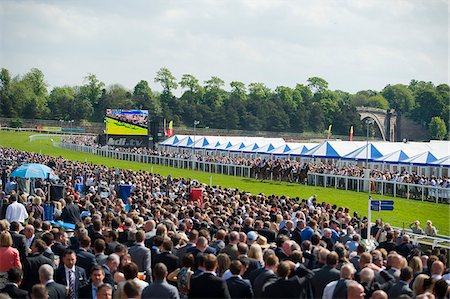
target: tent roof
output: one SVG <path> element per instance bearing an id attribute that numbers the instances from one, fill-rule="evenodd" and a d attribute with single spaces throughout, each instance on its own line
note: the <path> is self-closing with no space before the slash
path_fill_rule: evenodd
<path id="1" fill-rule="evenodd" d="M 246 153 L 254 153 L 258 148 L 259 150 L 259 145 L 255 142 L 253 143 L 252 143 L 246 146 L 240 150 L 241 152 Z"/>
<path id="2" fill-rule="evenodd" d="M 325 142 L 304 153 L 303 156 L 309 157 L 326 158 L 333 158 L 337 159 L 344 156 L 364 144 L 364 142 L 356 142 L 334 141 L 325 141 Z"/>
<path id="3" fill-rule="evenodd" d="M 174 146 L 179 147 L 185 148 L 188 147 L 193 147 L 193 143 L 194 143 L 191 137 L 192 136 L 187 136 L 179 141 L 178 143 L 174 144 Z"/>
<path id="4" fill-rule="evenodd" d="M 437 160 L 430 163 L 430 165 L 441 166 L 450 166 L 450 155 L 447 156 Z"/>
<path id="5" fill-rule="evenodd" d="M 393 163 L 398 163 L 401 161 L 408 159 L 410 157 L 402 150 L 397 150 L 397 151 L 390 153 L 375 160 L 378 162 Z"/>
<path id="6" fill-rule="evenodd" d="M 375 145 L 370 143 L 362 146 L 351 152 L 342 157 L 342 159 L 351 160 L 367 160 L 372 161 L 383 156 L 380 152 L 376 147 Z"/>
<path id="7" fill-rule="evenodd" d="M 189 135 L 174 135 L 159 143 L 161 145 L 172 146 L 177 143 L 182 139 L 188 136 Z"/>
<path id="8" fill-rule="evenodd" d="M 433 162 L 437 160 L 437 158 L 429 151 L 427 151 L 422 153 L 405 160 L 399 162 L 403 164 L 422 165 L 429 165 Z"/>

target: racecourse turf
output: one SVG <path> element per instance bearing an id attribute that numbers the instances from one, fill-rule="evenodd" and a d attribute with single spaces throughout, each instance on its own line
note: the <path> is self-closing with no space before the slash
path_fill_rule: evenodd
<path id="1" fill-rule="evenodd" d="M 5 131 L 0 131 L 0 146 L 10 147 L 26 151 L 39 153 L 52 156 L 61 156 L 67 159 L 98 164 L 125 169 L 152 171 L 166 176 L 170 174 L 173 177 L 188 177 L 209 184 L 212 175 L 212 185 L 220 185 L 224 187 L 238 188 L 253 193 L 284 195 L 292 197 L 307 198 L 315 194 L 318 200 L 335 204 L 339 206 L 349 207 L 352 212 L 357 210 L 360 215 L 368 215 L 368 193 L 340 190 L 329 188 L 307 186 L 291 183 L 267 181 L 262 182 L 258 180 L 210 173 L 135 162 L 131 162 L 101 157 L 96 155 L 83 153 L 59 148 L 52 145 L 51 139 L 58 140 L 54 136 L 41 140 L 29 141 L 29 136 L 36 133 Z M 394 199 L 395 211 L 372 212 L 372 221 L 378 217 L 394 226 L 408 228 L 408 224 L 415 220 L 420 220 L 424 229 L 427 219 L 432 220 L 437 229 L 439 234 L 448 236 L 450 232 L 450 205 L 400 198 L 396 198 L 374 194 L 373 199 Z"/>

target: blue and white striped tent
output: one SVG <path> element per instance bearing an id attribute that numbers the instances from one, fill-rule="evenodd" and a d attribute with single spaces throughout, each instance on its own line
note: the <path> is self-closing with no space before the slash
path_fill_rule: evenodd
<path id="1" fill-rule="evenodd" d="M 407 159 L 410 157 L 402 150 L 397 150 L 397 151 L 390 153 L 377 159 L 374 160 L 377 162 L 386 163 L 397 164 L 402 161 Z"/>
<path id="2" fill-rule="evenodd" d="M 311 143 L 307 144 L 300 144 L 294 147 L 292 147 L 292 149 L 286 153 L 289 156 L 302 156 L 307 152 L 313 149 L 318 146 L 320 145 L 315 143 L 314 143 Z"/>
<path id="3" fill-rule="evenodd" d="M 429 151 L 427 151 L 399 162 L 401 164 L 406 164 L 422 166 L 427 166 L 432 165 L 430 164 L 434 162 L 438 159 Z"/>
<path id="4" fill-rule="evenodd" d="M 364 145 L 349 153 L 342 157 L 342 159 L 347 160 L 355 160 L 353 161 L 367 160 L 371 162 L 383 156 L 374 144 L 369 143 Z"/>
<path id="5" fill-rule="evenodd" d="M 344 156 L 364 144 L 363 142 L 353 142 L 331 141 L 326 141 L 314 148 L 304 153 L 303 156 L 308 157 L 315 158 L 338 159 Z"/>
<path id="6" fill-rule="evenodd" d="M 173 146 L 178 143 L 181 139 L 183 139 L 188 136 L 186 135 L 175 135 L 168 138 L 162 142 L 158 143 L 161 145 L 166 146 Z"/>
<path id="7" fill-rule="evenodd" d="M 256 150 L 259 149 L 260 146 L 255 142 L 256 143 L 252 143 L 246 146 L 240 150 L 240 152 L 245 153 L 250 153 L 248 154 L 255 153 Z"/>
<path id="8" fill-rule="evenodd" d="M 175 146 L 179 148 L 192 148 L 194 143 L 192 138 L 190 137 L 192 136 L 188 136 L 182 139 L 173 146 Z"/>
<path id="9" fill-rule="evenodd" d="M 240 142 L 236 144 L 235 144 L 232 146 L 226 149 L 226 151 L 233 152 L 241 152 L 244 147 L 245 149 L 246 145 L 244 142 Z"/>
<path id="10" fill-rule="evenodd" d="M 436 160 L 435 161 L 430 163 L 430 165 L 437 166 L 443 166 L 450 167 L 450 155 L 449 155 L 447 156 L 446 156 L 440 159 Z"/>

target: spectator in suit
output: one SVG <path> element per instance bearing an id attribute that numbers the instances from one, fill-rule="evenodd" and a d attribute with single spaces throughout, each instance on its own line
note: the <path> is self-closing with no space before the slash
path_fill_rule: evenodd
<path id="1" fill-rule="evenodd" d="M 403 260 L 402 256 L 394 252 L 390 254 L 389 254 L 387 258 L 387 267 L 389 268 L 388 273 L 392 275 L 395 279 L 397 283 L 398 282 L 400 278 L 400 276 Z"/>
<path id="2" fill-rule="evenodd" d="M 245 272 L 246 268 L 239 260 L 231 261 L 230 267 L 230 271 L 232 276 L 226 280 L 227 286 L 230 293 L 231 298 L 253 298 L 253 291 L 251 285 L 249 281 L 242 278 L 241 275 Z"/>
<path id="3" fill-rule="evenodd" d="M 212 254 L 204 254 L 204 262 L 205 272 L 197 277 L 191 279 L 191 283 L 188 298 L 230 298 L 229 290 L 225 281 L 220 278 L 216 277 L 217 262 L 217 258 Z"/>
<path id="4" fill-rule="evenodd" d="M 177 250 L 177 255 L 180 262 L 183 258 L 183 256 L 188 252 L 186 251 L 196 246 L 197 241 L 199 237 L 198 232 L 197 230 L 191 230 L 189 233 L 188 237 L 188 241 L 186 245 L 182 247 Z"/>
<path id="5" fill-rule="evenodd" d="M 186 251 L 186 253 L 190 253 L 194 255 L 194 259 L 195 258 L 200 254 L 215 254 L 215 253 L 214 249 L 208 246 L 208 240 L 204 237 L 202 236 L 198 238 L 198 239 L 195 247 L 192 247 Z M 198 265 L 199 264 L 195 265 L 198 266 Z"/>
<path id="6" fill-rule="evenodd" d="M 408 267 L 405 267 L 401 269 L 400 278 L 400 280 L 389 289 L 388 294 L 389 298 L 398 298 L 402 295 L 408 295 L 409 297 L 413 297 L 413 291 L 410 289 L 409 284 L 411 281 L 413 277 L 413 273 L 412 268 Z"/>
<path id="7" fill-rule="evenodd" d="M 40 284 L 37 284 L 33 286 L 31 292 L 31 299 L 48 299 L 49 297 L 48 291 L 44 285 Z"/>
<path id="8" fill-rule="evenodd" d="M 102 266 L 104 270 L 105 274 L 104 283 L 110 284 L 113 288 L 114 286 L 114 282 L 113 275 L 116 271 L 120 264 L 120 259 L 118 255 L 114 253 L 108 256 L 105 262 Z"/>
<path id="9" fill-rule="evenodd" d="M 409 235 L 406 234 L 402 236 L 401 240 L 402 240 L 400 245 L 396 246 L 395 251 L 404 257 L 408 257 L 409 253 L 415 248 L 417 248 L 417 246 L 412 244 L 410 241 L 410 239 Z"/>
<path id="10" fill-rule="evenodd" d="M 441 280 L 437 280 L 434 284 L 434 292 L 433 292 L 436 296 L 437 299 L 441 299 L 448 298 L 449 290 L 449 286 L 446 280 L 444 279 L 439 279 Z"/>
<path id="11" fill-rule="evenodd" d="M 239 255 L 238 258 L 242 263 L 246 265 L 245 270 L 245 271 L 242 275 L 243 279 L 248 279 L 250 274 L 252 271 L 261 267 L 259 260 L 256 259 L 248 256 L 248 253 L 249 249 L 247 244 L 243 243 L 239 243 L 238 246 L 238 251 Z M 261 255 L 260 257 L 262 261 L 262 252 L 260 249 L 260 253 Z"/>
<path id="12" fill-rule="evenodd" d="M 39 277 L 40 283 L 44 285 L 47 288 L 48 292 L 49 298 L 54 299 L 65 299 L 67 294 L 66 293 L 66 289 L 64 285 L 55 282 L 53 278 L 54 278 L 54 271 L 53 267 L 47 264 L 43 264 L 39 269 Z"/>
<path id="13" fill-rule="evenodd" d="M 151 282 L 152 277 L 151 264 L 151 250 L 144 246 L 145 238 L 145 234 L 143 230 L 136 231 L 136 241 L 135 245 L 129 248 L 129 253 L 132 259 L 132 261 L 138 265 L 138 272 L 145 272 L 148 282 Z"/>
<path id="14" fill-rule="evenodd" d="M 275 281 L 267 285 L 262 293 L 263 298 L 309 298 L 313 295 L 311 294 L 304 290 L 308 288 L 306 285 L 310 277 L 306 278 L 300 278 L 296 275 L 289 279 L 288 278 L 292 270 L 295 266 L 294 262 L 288 261 L 283 261 L 278 264 L 277 270 L 278 276 L 279 278 Z M 309 276 L 312 276 L 313 274 L 310 270 L 306 270 L 309 272 Z"/>
<path id="15" fill-rule="evenodd" d="M 17 268 L 12 268 L 7 272 L 8 276 L 8 282 L 3 289 L 0 290 L 0 293 L 4 293 L 8 294 L 11 298 L 18 299 L 27 299 L 28 297 L 28 292 L 19 288 L 22 282 L 23 277 L 23 273 L 21 269 Z"/>
<path id="16" fill-rule="evenodd" d="M 154 282 L 145 288 L 142 293 L 142 298 L 163 298 L 178 299 L 180 298 L 178 292 L 177 288 L 171 285 L 166 281 L 166 277 L 168 273 L 167 268 L 163 263 L 157 263 L 154 268 L 153 274 L 155 279 Z"/>
<path id="17" fill-rule="evenodd" d="M 112 299 L 113 295 L 113 287 L 107 283 L 103 283 L 105 284 L 101 284 L 97 289 L 97 299 Z"/>
<path id="18" fill-rule="evenodd" d="M 353 278 L 356 271 L 354 267 L 351 263 L 347 263 L 342 266 L 340 273 L 340 279 L 332 282 L 328 283 L 323 291 L 322 299 L 343 298 L 347 298 L 347 286 L 354 282 Z"/>
<path id="19" fill-rule="evenodd" d="M 85 285 L 79 289 L 78 296 L 79 298 L 88 299 L 96 299 L 97 295 L 98 287 L 102 284 L 105 277 L 105 273 L 103 268 L 99 265 L 94 265 L 91 269 L 90 279 L 90 283 L 86 285 Z"/>
<path id="20" fill-rule="evenodd" d="M 67 203 L 65 207 L 63 208 L 60 220 L 67 223 L 76 224 L 77 222 L 81 222 L 80 210 L 79 210 L 78 206 L 74 204 L 74 197 L 73 195 L 69 195 L 66 199 Z"/>
<path id="21" fill-rule="evenodd" d="M 97 264 L 97 262 L 95 256 L 90 252 L 91 240 L 88 236 L 82 236 L 80 240 L 80 248 L 77 253 L 77 266 L 78 266 L 84 269 L 86 273 L 90 273 L 90 269 L 93 268 L 91 267 Z"/>
<path id="22" fill-rule="evenodd" d="M 54 238 L 53 233 L 49 232 L 44 232 L 41 239 L 46 243 L 47 247 L 43 254 L 51 260 L 54 261 L 54 254 L 51 248 L 52 244 L 53 246 Z"/>
<path id="23" fill-rule="evenodd" d="M 215 235 L 216 239 L 214 242 L 212 242 L 210 246 L 214 248 L 217 251 L 215 252 L 220 252 L 225 246 L 225 242 L 224 242 L 226 234 L 225 230 L 221 229 L 218 229 Z"/>
<path id="24" fill-rule="evenodd" d="M 105 240 L 105 239 L 101 232 L 102 230 L 102 224 L 101 219 L 94 219 L 92 223 L 92 233 L 88 236 L 91 238 L 91 242 L 94 244 L 97 239 L 100 239 Z"/>
<path id="25" fill-rule="evenodd" d="M 104 240 L 102 239 L 97 239 L 94 243 L 94 253 L 97 264 L 101 265 L 104 264 L 107 258 L 107 254 L 106 256 L 104 253 L 106 247 L 106 244 Z"/>
<path id="26" fill-rule="evenodd" d="M 64 230 L 60 229 L 58 231 L 54 233 L 54 242 L 51 248 L 54 254 L 59 256 L 62 257 L 66 249 L 67 249 L 68 237 L 67 233 Z"/>
<path id="27" fill-rule="evenodd" d="M 23 289 L 28 290 L 26 291 L 31 291 L 32 286 L 39 283 L 39 277 L 37 274 L 40 268 L 43 264 L 47 264 L 53 267 L 53 261 L 43 255 L 44 252 L 47 247 L 43 240 L 36 240 L 32 246 L 31 253 L 26 259 L 24 263 L 24 282 Z"/>
<path id="28" fill-rule="evenodd" d="M 314 295 L 318 298 L 322 298 L 324 287 L 329 283 L 333 281 L 339 280 L 340 272 L 336 268 L 338 261 L 338 256 L 336 252 L 332 252 L 327 255 L 326 260 L 326 264 L 320 268 L 314 270 L 314 279 L 312 280 L 312 284 L 314 291 Z"/>
<path id="29" fill-rule="evenodd" d="M 69 249 L 64 252 L 63 258 L 63 265 L 56 270 L 55 275 L 55 281 L 65 286 L 68 290 L 68 299 L 73 299 L 78 298 L 78 292 L 80 288 L 87 284 L 87 279 L 86 274 L 84 269 L 76 265 L 77 257 L 76 253 L 73 250 Z"/>
<path id="30" fill-rule="evenodd" d="M 373 299 L 388 299 L 388 296 L 386 292 L 382 290 L 378 290 L 376 291 L 368 298 Z M 367 294 L 366 295 L 367 297 Z"/>
<path id="31" fill-rule="evenodd" d="M 393 241 L 394 237 L 394 233 L 392 231 L 388 231 L 386 234 L 386 241 L 380 242 L 378 249 L 382 248 L 386 250 L 389 254 L 392 251 L 394 251 L 396 246 L 395 242 Z"/>
<path id="32" fill-rule="evenodd" d="M 276 273 L 278 266 L 279 260 L 276 255 L 269 255 L 265 260 L 265 266 L 263 270 L 255 279 L 252 285 L 253 290 L 254 290 L 256 298 L 262 298 L 264 291 L 266 286 L 276 281 L 278 277 L 277 277 Z"/>
<path id="33" fill-rule="evenodd" d="M 21 261 L 23 262 L 26 256 L 26 251 L 27 253 L 26 246 L 26 239 L 24 235 L 20 234 L 19 233 L 20 229 L 21 226 L 19 222 L 15 221 L 13 221 L 10 225 L 10 233 L 13 241 L 13 245 L 12 246 L 18 250 L 20 257 Z"/>
<path id="34" fill-rule="evenodd" d="M 231 231 L 229 235 L 229 243 L 219 252 L 222 253 L 227 253 L 231 260 L 236 260 L 238 256 L 238 250 L 237 245 L 239 241 L 239 233 L 235 231 Z"/>
<path id="35" fill-rule="evenodd" d="M 35 228 L 31 225 L 26 225 L 23 231 L 24 236 L 25 234 L 26 240 L 27 254 L 29 254 L 34 241 L 36 239 L 35 232 Z"/>
<path id="36" fill-rule="evenodd" d="M 118 235 L 116 231 L 112 230 L 110 230 L 105 233 L 105 240 L 107 243 L 107 249 L 106 247 L 105 252 L 108 256 L 109 255 L 115 252 L 115 250 L 116 246 L 120 244 L 117 240 L 118 239 Z"/>
<path id="37" fill-rule="evenodd" d="M 170 240 L 165 240 L 162 245 L 162 251 L 154 257 L 153 263 L 156 265 L 158 263 L 162 263 L 166 266 L 169 273 L 173 272 L 178 267 L 179 261 L 178 257 L 176 255 L 172 254 L 173 242 Z"/>
<path id="38" fill-rule="evenodd" d="M 350 299 L 361 299 L 365 298 L 364 287 L 360 284 L 357 282 L 353 282 L 349 284 L 347 288 L 347 298 Z"/>

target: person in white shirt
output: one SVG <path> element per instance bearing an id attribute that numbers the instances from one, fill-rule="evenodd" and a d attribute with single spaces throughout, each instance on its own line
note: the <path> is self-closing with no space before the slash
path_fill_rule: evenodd
<path id="1" fill-rule="evenodd" d="M 17 194 L 15 193 L 10 196 L 10 204 L 7 208 L 5 217 L 8 222 L 10 223 L 14 221 L 16 221 L 23 224 L 25 221 L 29 216 L 25 206 L 17 201 Z"/>

